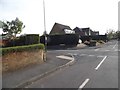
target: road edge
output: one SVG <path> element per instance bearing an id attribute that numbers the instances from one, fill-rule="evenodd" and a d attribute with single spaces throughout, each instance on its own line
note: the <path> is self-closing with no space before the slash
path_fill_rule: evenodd
<path id="1" fill-rule="evenodd" d="M 72 55 L 71 56 L 73 59 L 69 61 L 69 62 L 65 64 L 52 69 L 44 73 L 34 77 L 26 81 L 19 84 L 15 87 L 15 89 L 18 88 L 28 88 L 25 86 L 27 86 L 33 83 L 38 80 L 39 80 L 48 75 L 52 73 L 65 67 L 70 66 L 73 64 L 74 64 L 75 60 L 73 55 L 71 54 L 68 55 Z"/>

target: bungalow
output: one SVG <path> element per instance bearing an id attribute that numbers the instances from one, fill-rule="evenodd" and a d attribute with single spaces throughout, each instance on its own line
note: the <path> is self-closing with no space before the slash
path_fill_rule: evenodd
<path id="1" fill-rule="evenodd" d="M 75 32 L 75 33 L 80 35 L 81 36 L 86 36 L 88 34 L 85 32 L 83 32 L 82 28 L 77 27 L 73 29 Z"/>
<path id="2" fill-rule="evenodd" d="M 72 30 L 76 31 L 74 32 L 80 35 L 81 36 L 88 36 L 99 35 L 99 31 L 92 31 L 89 27 L 87 28 L 81 28 L 77 27 Z"/>
<path id="3" fill-rule="evenodd" d="M 94 31 L 94 35 L 99 35 L 99 31 Z"/>
<path id="4" fill-rule="evenodd" d="M 47 45 L 50 46 L 61 45 L 59 46 L 63 45 L 61 46 L 70 45 L 77 45 L 78 43 L 79 37 L 76 33 L 75 35 L 75 31 L 70 28 L 69 26 L 60 24 L 59 23 L 55 23 L 52 29 L 49 34 L 48 36 L 47 34 Z M 45 44 L 45 36 L 41 36 L 40 38 L 40 42 L 44 44 Z"/>
<path id="5" fill-rule="evenodd" d="M 52 29 L 49 34 L 51 35 L 62 34 L 71 34 L 76 32 L 72 30 L 69 26 L 60 24 L 59 23 L 55 23 Z"/>

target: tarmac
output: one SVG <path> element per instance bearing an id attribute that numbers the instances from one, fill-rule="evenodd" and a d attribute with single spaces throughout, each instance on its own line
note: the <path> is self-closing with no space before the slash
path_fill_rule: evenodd
<path id="1" fill-rule="evenodd" d="M 23 88 L 30 84 L 31 84 L 37 80 L 38 80 L 48 75 L 49 74 L 54 72 L 55 71 L 67 66 L 71 65 L 74 61 L 73 55 L 72 57 L 72 55 L 68 55 L 72 58 L 73 58 L 73 60 L 62 59 L 55 57 L 53 56 L 55 55 L 49 55 L 51 54 L 47 55 L 47 60 L 41 64 L 34 65 L 30 66 L 27 67 L 16 71 L 3 74 L 2 75 L 2 88 Z M 66 56 L 68 56 L 67 54 Z"/>
<path id="2" fill-rule="evenodd" d="M 47 53 L 47 57 L 46 61 L 41 64 L 33 65 L 27 67 L 13 72 L 2 74 L 2 88 L 24 88 L 28 85 L 29 85 L 38 80 L 42 78 L 43 78 L 49 74 L 54 72 L 55 71 L 65 67 L 73 64 L 74 62 L 74 57 L 71 55 L 66 54 L 66 56 L 69 56 L 73 58 L 72 60 L 62 59 L 56 57 L 56 56 L 49 53 L 48 55 Z M 78 48 L 83 48 L 87 46 L 85 45 L 81 44 L 76 47 Z"/>

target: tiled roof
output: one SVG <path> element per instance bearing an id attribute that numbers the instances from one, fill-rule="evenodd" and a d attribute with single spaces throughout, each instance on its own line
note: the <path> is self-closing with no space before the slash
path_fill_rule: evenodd
<path id="1" fill-rule="evenodd" d="M 55 23 L 51 31 L 50 30 L 50 34 L 56 34 L 56 33 L 60 34 L 64 34 L 64 32 L 65 34 L 64 29 L 72 30 L 69 26 L 57 23 Z"/>

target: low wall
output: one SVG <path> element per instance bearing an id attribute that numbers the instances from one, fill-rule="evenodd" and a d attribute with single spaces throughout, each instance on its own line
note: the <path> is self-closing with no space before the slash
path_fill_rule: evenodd
<path id="1" fill-rule="evenodd" d="M 4 55 L 2 57 L 2 72 L 7 72 L 14 71 L 18 69 L 23 68 L 29 65 L 35 64 L 39 64 L 43 62 L 43 58 L 44 52 L 43 50 L 37 50 L 35 51 L 27 51 L 12 53 L 8 53 L 10 54 Z"/>

